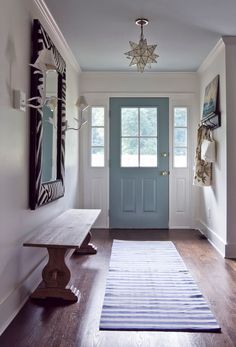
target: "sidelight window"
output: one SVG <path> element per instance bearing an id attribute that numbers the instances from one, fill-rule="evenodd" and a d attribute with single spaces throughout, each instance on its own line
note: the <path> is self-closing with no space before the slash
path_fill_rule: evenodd
<path id="1" fill-rule="evenodd" d="M 186 168 L 187 166 L 187 160 L 188 138 L 188 111 L 187 107 L 174 107 L 174 115 L 173 148 L 173 164 L 175 168 Z"/>
<path id="2" fill-rule="evenodd" d="M 105 150 L 104 152 L 105 145 L 104 141 L 105 137 L 105 112 L 104 107 L 92 107 L 91 110 L 91 166 L 94 167 L 104 167 L 105 160 L 104 155 Z"/>

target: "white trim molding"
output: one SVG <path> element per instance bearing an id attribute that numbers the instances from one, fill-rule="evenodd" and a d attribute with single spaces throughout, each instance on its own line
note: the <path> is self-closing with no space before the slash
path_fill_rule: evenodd
<path id="1" fill-rule="evenodd" d="M 41 278 L 41 274 L 44 267 L 46 265 L 47 259 L 44 257 L 32 270 L 29 275 L 0 302 L 0 336 L 16 316 L 29 298 L 29 296 L 37 287 L 40 283 L 42 279 Z"/>
<path id="2" fill-rule="evenodd" d="M 65 38 L 55 20 L 48 8 L 44 0 L 33 0 L 37 8 L 40 12 L 43 18 L 49 27 L 53 37 L 51 37 L 52 41 L 56 41 L 55 46 L 60 46 L 56 48 L 58 48 L 63 56 L 68 60 L 75 70 L 79 73 L 81 72 L 81 69 L 79 64 L 71 50 Z"/>
<path id="3" fill-rule="evenodd" d="M 224 37 L 220 39 L 215 46 L 210 52 L 206 58 L 204 60 L 196 72 L 202 74 L 203 72 L 207 70 L 214 60 L 215 58 L 221 50 L 225 48 L 225 41 Z"/>
<path id="4" fill-rule="evenodd" d="M 226 257 L 226 245 L 223 239 L 218 235 L 201 220 L 198 220 L 197 223 L 197 228 L 202 234 L 206 236 L 208 240 L 217 251 L 224 257 Z"/>

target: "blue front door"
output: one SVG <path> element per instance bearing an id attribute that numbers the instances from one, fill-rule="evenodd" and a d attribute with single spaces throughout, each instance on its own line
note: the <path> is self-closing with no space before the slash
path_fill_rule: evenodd
<path id="1" fill-rule="evenodd" d="M 169 193 L 169 170 L 168 166 L 169 160 L 169 141 L 168 134 L 169 102 L 168 98 L 110 98 L 110 186 L 109 190 L 110 228 L 168 228 L 169 210 L 169 203 L 168 199 Z"/>

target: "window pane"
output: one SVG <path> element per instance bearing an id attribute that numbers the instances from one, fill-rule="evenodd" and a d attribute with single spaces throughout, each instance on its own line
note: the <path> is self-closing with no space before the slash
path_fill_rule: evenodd
<path id="1" fill-rule="evenodd" d="M 91 152 L 91 166 L 96 167 L 104 167 L 104 147 L 92 147 Z"/>
<path id="2" fill-rule="evenodd" d="M 187 167 L 187 148 L 174 148 L 174 167 L 178 168 L 183 167 Z"/>
<path id="3" fill-rule="evenodd" d="M 92 126 L 104 126 L 104 108 L 102 107 L 92 107 Z"/>
<path id="4" fill-rule="evenodd" d="M 104 146 L 104 128 L 92 128 L 92 146 Z"/>
<path id="5" fill-rule="evenodd" d="M 187 145 L 187 129 L 185 128 L 175 128 L 174 131 L 174 146 L 179 147 L 177 146 L 182 147 L 180 146 L 186 147 Z"/>
<path id="6" fill-rule="evenodd" d="M 174 126 L 177 127 L 187 127 L 187 108 L 183 108 L 177 107 L 179 108 L 174 108 Z"/>
<path id="7" fill-rule="evenodd" d="M 140 166 L 143 167 L 157 167 L 157 138 L 141 138 L 140 141 Z"/>
<path id="8" fill-rule="evenodd" d="M 157 136 L 157 108 L 140 108 L 140 136 Z"/>
<path id="9" fill-rule="evenodd" d="M 124 167 L 137 167 L 138 165 L 138 139 L 136 138 L 122 138 L 121 141 L 122 141 L 121 146 L 121 166 Z"/>
<path id="10" fill-rule="evenodd" d="M 121 132 L 122 136 L 137 136 L 138 134 L 138 108 L 122 108 L 121 111 Z"/>

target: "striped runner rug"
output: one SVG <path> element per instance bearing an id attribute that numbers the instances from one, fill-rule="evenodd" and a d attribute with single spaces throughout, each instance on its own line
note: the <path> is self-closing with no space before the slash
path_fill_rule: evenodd
<path id="1" fill-rule="evenodd" d="M 220 328 L 198 288 L 188 271 L 181 257 L 172 242 L 164 241 L 126 241 L 114 240 L 113 244 L 108 277 L 106 285 L 105 296 L 102 310 L 100 324 L 100 330 L 151 330 L 174 331 L 196 331 L 219 332 Z"/>

